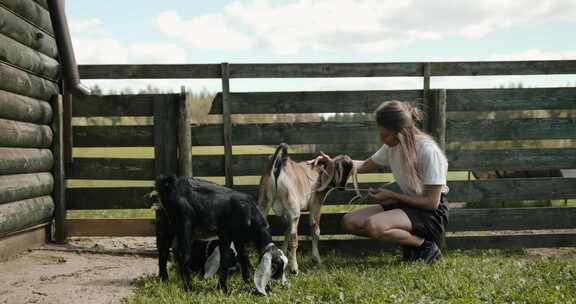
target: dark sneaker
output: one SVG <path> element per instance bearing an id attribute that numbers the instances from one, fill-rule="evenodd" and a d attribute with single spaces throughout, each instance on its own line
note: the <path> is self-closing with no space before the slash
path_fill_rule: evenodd
<path id="1" fill-rule="evenodd" d="M 414 261 L 417 259 L 417 252 L 416 247 L 408 246 L 402 246 L 402 260 L 407 262 Z"/>
<path id="2" fill-rule="evenodd" d="M 423 262 L 428 265 L 430 265 L 436 261 L 437 260 L 441 258 L 441 252 L 439 248 L 436 244 L 436 243 L 426 240 L 425 240 L 423 244 L 419 247 L 417 249 L 417 257 L 416 259 Z"/>

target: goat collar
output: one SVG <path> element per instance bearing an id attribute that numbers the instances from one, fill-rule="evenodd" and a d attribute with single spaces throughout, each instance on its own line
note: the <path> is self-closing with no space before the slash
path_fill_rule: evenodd
<path id="1" fill-rule="evenodd" d="M 271 242 L 269 243 L 262 249 L 261 254 L 262 255 L 266 253 L 268 251 L 274 247 L 276 247 L 274 243 Z"/>

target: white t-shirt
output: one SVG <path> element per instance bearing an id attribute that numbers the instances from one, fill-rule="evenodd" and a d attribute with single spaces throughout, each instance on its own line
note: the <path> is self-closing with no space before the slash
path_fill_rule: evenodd
<path id="1" fill-rule="evenodd" d="M 444 155 L 436 143 L 432 139 L 426 138 L 416 140 L 416 145 L 419 164 L 422 169 L 422 174 L 421 178 L 423 185 L 443 185 L 442 189 L 442 193 L 448 193 L 449 189 L 446 185 L 446 181 L 448 168 L 448 163 Z M 399 144 L 389 148 L 387 145 L 383 145 L 371 158 L 376 164 L 383 166 L 389 166 L 396 181 L 404 193 L 414 195 L 415 191 L 408 186 L 408 177 L 404 168 L 401 145 Z"/>

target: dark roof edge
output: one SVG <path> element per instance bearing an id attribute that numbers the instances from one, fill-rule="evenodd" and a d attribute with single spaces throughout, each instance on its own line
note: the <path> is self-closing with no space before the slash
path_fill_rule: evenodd
<path id="1" fill-rule="evenodd" d="M 65 12 L 65 0 L 53 0 L 48 1 L 51 18 L 57 42 L 62 69 L 63 73 L 62 78 L 66 85 L 72 92 L 88 95 L 89 91 L 81 83 L 73 48 Z"/>

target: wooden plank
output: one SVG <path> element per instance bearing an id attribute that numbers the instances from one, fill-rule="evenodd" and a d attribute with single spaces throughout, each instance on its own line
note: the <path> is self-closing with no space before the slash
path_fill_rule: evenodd
<path id="1" fill-rule="evenodd" d="M 562 229 L 568 229 L 576 227 L 576 222 L 572 220 L 576 214 L 576 208 L 519 208 L 515 209 L 453 209 L 450 213 L 451 220 L 448 227 L 448 232 L 483 231 Z M 68 220 L 68 227 L 73 222 L 88 226 L 94 227 L 94 229 L 82 229 L 91 236 L 133 236 L 134 230 L 140 236 L 144 236 L 154 230 L 148 228 L 152 221 L 151 219 L 117 219 L 113 220 L 107 219 L 79 220 Z M 322 214 L 320 229 L 322 235 L 339 235 L 348 234 L 341 225 L 343 213 L 335 214 Z M 277 236 L 284 235 L 284 224 L 278 216 L 268 216 L 271 234 Z M 309 235 L 310 229 L 309 218 L 306 214 L 300 218 L 298 229 L 300 235 Z"/>
<path id="2" fill-rule="evenodd" d="M 54 212 L 54 219 L 55 227 L 54 238 L 56 242 L 62 244 L 67 242 L 66 221 L 66 199 L 65 195 L 66 187 L 66 179 L 64 167 L 65 160 L 64 157 L 64 149 L 63 110 L 63 97 L 60 95 L 54 95 L 52 102 L 54 115 L 54 119 L 52 123 L 52 128 L 54 131 L 54 143 L 52 146 L 54 157 L 54 165 L 52 169 L 52 173 L 54 178 L 54 189 L 53 193 L 55 209 Z"/>
<path id="3" fill-rule="evenodd" d="M 154 145 L 153 126 L 75 126 L 73 130 L 73 139 L 75 147 L 149 147 Z"/>
<path id="4" fill-rule="evenodd" d="M 576 60 L 545 60 L 541 61 L 487 61 L 465 62 L 432 62 L 432 76 L 481 76 L 504 75 L 543 75 L 576 74 Z"/>
<path id="5" fill-rule="evenodd" d="M 391 100 L 417 101 L 422 99 L 422 90 L 390 90 L 388 91 L 310 91 L 288 92 L 252 92 L 230 93 L 231 105 L 231 112 L 235 114 L 266 114 L 289 113 L 372 113 L 383 101 Z M 218 93 L 215 97 L 209 114 L 222 114 L 222 94 Z"/>
<path id="6" fill-rule="evenodd" d="M 98 236 L 119 237 L 126 236 L 155 236 L 155 225 L 153 219 L 69 219 L 67 222 L 67 229 L 71 236 L 89 236 L 93 237 Z"/>
<path id="7" fill-rule="evenodd" d="M 0 118 L 25 122 L 41 124 L 49 124 L 52 120 L 52 110 L 49 103 L 47 102 L 0 90 L 0 109 L 3 109 L 0 113 Z"/>
<path id="8" fill-rule="evenodd" d="M 0 80 L 0 90 L 6 91 L 37 99 L 46 101 L 50 100 L 51 97 L 59 92 L 57 84 L 13 67 L 0 61 Z"/>
<path id="9" fill-rule="evenodd" d="M 428 123 L 429 128 L 428 132 L 433 136 L 441 149 L 445 151 L 446 145 L 446 89 L 439 89 L 433 91 L 432 95 L 429 101 L 428 112 L 429 116 Z"/>
<path id="10" fill-rule="evenodd" d="M 0 60 L 25 71 L 52 81 L 57 81 L 59 77 L 59 65 L 58 61 L 30 48 L 4 35 L 0 34 L 0 45 L 3 45 L 0 49 Z"/>
<path id="11" fill-rule="evenodd" d="M 147 64 L 145 65 L 79 65 L 80 78 L 84 79 L 195 79 L 220 78 L 220 64 Z"/>
<path id="12" fill-rule="evenodd" d="M 503 111 L 526 110 L 536 110 L 540 109 L 553 110 L 573 109 L 576 108 L 576 88 L 562 87 L 555 88 L 533 88 L 511 89 L 451 89 L 447 91 L 447 111 L 464 111 L 468 112 L 475 111 Z"/>
<path id="13" fill-rule="evenodd" d="M 476 170 L 480 171 L 497 170 L 555 170 L 576 168 L 576 149 L 519 149 L 515 150 L 447 150 L 447 156 L 450 166 L 450 170 L 457 171 Z M 154 161 L 150 159 L 96 158 L 74 158 L 74 165 L 69 168 L 68 177 L 72 179 L 101 179 L 124 180 L 150 180 L 154 179 L 153 171 Z M 232 168 L 236 176 L 246 176 L 261 175 L 269 162 L 269 154 L 259 155 L 232 155 Z M 197 176 L 225 176 L 223 155 L 194 155 L 193 170 Z M 346 153 L 354 159 L 368 159 L 375 150 L 365 149 L 364 151 Z M 291 158 L 297 161 L 303 161 L 313 159 L 319 153 L 300 153 L 291 154 Z M 330 155 L 334 156 L 346 151 L 325 151 Z M 380 172 L 390 172 L 389 168 L 384 168 Z"/>
<path id="14" fill-rule="evenodd" d="M 423 63 L 411 63 L 405 63 L 310 63 L 302 64 L 298 63 L 262 64 L 235 64 L 231 65 L 230 78 L 291 78 L 320 77 L 324 78 L 333 77 L 385 77 L 422 76 L 423 67 Z"/>
<path id="15" fill-rule="evenodd" d="M 36 148 L 48 148 L 52 143 L 53 136 L 52 131 L 48 126 L 14 121 L 2 119 L 0 119 L 0 146 L 7 147 Z"/>
<path id="16" fill-rule="evenodd" d="M 48 149 L 33 149 L 11 148 L 0 148 L 0 175 L 6 175 L 26 173 L 45 172 L 51 170 L 53 165 L 53 157 L 52 152 Z"/>
<path id="17" fill-rule="evenodd" d="M 43 173 L 34 173 L 10 175 L 0 175 L 0 204 L 4 203 L 32 198 L 51 194 L 53 190 L 54 180 L 51 173 L 45 172 Z"/>
<path id="18" fill-rule="evenodd" d="M 1 6 L 0 7 L 0 33 L 1 33 L 19 42 L 52 58 L 57 59 L 58 57 L 57 47 L 55 39 L 40 29 L 16 15 L 12 12 Z"/>
<path id="19" fill-rule="evenodd" d="M 6 203 L 0 205 L 0 234 L 4 234 L 20 230 L 32 226 L 44 223 L 52 219 L 54 212 L 54 203 L 50 195 Z"/>
<path id="20" fill-rule="evenodd" d="M 448 196 L 449 202 L 508 202 L 528 200 L 548 200 L 571 199 L 576 198 L 576 179 L 564 178 L 531 178 L 525 179 L 474 180 L 470 181 L 448 181 L 450 189 Z M 152 203 L 143 196 L 152 189 L 145 187 L 141 188 L 77 188 L 67 189 L 68 209 L 128 209 L 149 208 Z M 350 191 L 346 192 L 340 191 L 333 191 L 325 201 L 325 205 L 344 205 L 356 195 Z M 257 198 L 258 192 L 257 185 L 237 185 L 233 188 Z M 383 183 L 362 183 L 358 186 L 362 189 L 372 187 L 379 187 Z M 398 192 L 398 187 L 394 184 L 391 189 Z"/>
<path id="21" fill-rule="evenodd" d="M 182 86 L 179 100 L 178 121 L 178 172 L 180 176 L 192 176 L 192 143 L 191 132 L 192 112 L 191 114 L 192 106 L 192 96 L 186 92 L 186 88 Z"/>
<path id="22" fill-rule="evenodd" d="M 66 191 L 66 195 L 67 209 L 72 210 L 106 209 L 135 209 L 150 208 L 153 202 L 146 198 L 146 194 L 150 192 L 153 188 L 147 187 L 123 188 L 119 186 L 114 188 L 68 188 Z"/>
<path id="23" fill-rule="evenodd" d="M 431 75 L 431 64 L 426 62 L 423 66 L 423 82 L 422 99 L 419 103 L 419 108 L 427 114 L 429 113 L 429 107 L 431 98 L 432 98 L 430 89 Z M 424 115 L 421 124 L 421 128 L 426 132 L 430 132 L 430 127 L 429 122 L 428 115 Z"/>
<path id="24" fill-rule="evenodd" d="M 0 0 L 0 5 L 1 5 L 30 22 L 49 34 L 54 38 L 54 33 L 51 22 L 50 14 L 47 9 L 46 9 L 35 2 L 30 0 L 29 1 L 15 0 Z"/>
<path id="25" fill-rule="evenodd" d="M 475 170 L 483 171 L 494 170 L 538 170 L 567 169 L 576 168 L 576 149 L 511 149 L 509 150 L 450 150 L 446 153 L 448 159 L 450 170 L 460 171 Z"/>
<path id="26" fill-rule="evenodd" d="M 576 139 L 576 118 L 571 118 L 512 119 L 504 120 L 447 120 L 447 141 L 478 141 L 501 140 L 549 139 Z"/>
<path id="27" fill-rule="evenodd" d="M 79 96 L 74 96 L 73 116 L 77 117 L 120 116 L 153 116 L 153 101 L 157 94 L 138 94 L 134 95 L 105 95 L 101 96 L 95 95 Z M 174 94 L 166 94 L 171 96 Z"/>
<path id="28" fill-rule="evenodd" d="M 173 96 L 167 96 L 157 95 L 154 99 L 154 125 L 153 129 L 154 135 L 155 167 L 154 171 L 155 175 L 164 174 L 177 174 L 178 165 L 177 162 L 177 115 L 178 99 Z"/>
<path id="29" fill-rule="evenodd" d="M 325 122 L 319 123 L 247 124 L 234 125 L 232 129 L 232 145 L 276 145 L 281 142 L 286 142 L 290 144 L 330 144 L 335 143 L 356 144 L 377 143 L 376 129 L 373 122 L 342 123 Z M 152 145 L 152 127 L 148 126 L 76 126 L 74 130 L 74 137 L 75 147 L 139 147 Z M 192 127 L 193 136 L 192 141 L 193 146 L 223 146 L 222 131 L 222 125 L 202 125 Z M 306 134 L 305 138 L 302 134 Z"/>
<path id="30" fill-rule="evenodd" d="M 41 246 L 46 243 L 47 239 L 49 223 L 44 224 L 29 228 L 22 231 L 5 236 L 0 239 L 0 263 L 16 257 L 25 252 L 29 249 Z"/>
<path id="31" fill-rule="evenodd" d="M 225 184 L 228 188 L 233 186 L 233 174 L 231 162 L 232 162 L 232 130 L 230 103 L 230 93 L 229 84 L 230 72 L 228 63 L 222 63 L 221 67 L 222 87 L 222 115 L 223 123 L 222 127 L 223 131 L 224 157 Z"/>
<path id="32" fill-rule="evenodd" d="M 90 179 L 113 180 L 153 180 L 155 177 L 154 165 L 155 159 L 134 159 L 112 158 L 74 158 L 73 164 L 67 168 L 67 178 L 72 179 Z"/>
<path id="33" fill-rule="evenodd" d="M 450 237 L 446 238 L 447 247 L 453 249 L 506 249 L 529 248 L 545 248 L 576 247 L 576 234 L 529 234 L 527 235 L 509 235 L 487 236 L 472 236 Z M 323 240 L 319 242 L 321 252 L 331 250 L 354 253 L 372 251 L 380 252 L 383 250 L 390 250 L 395 247 L 384 242 L 367 239 L 353 239 L 351 240 Z M 301 242 L 305 247 L 307 242 Z"/>

